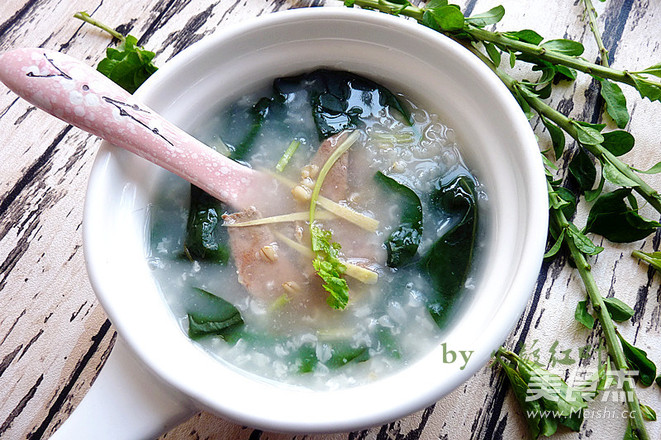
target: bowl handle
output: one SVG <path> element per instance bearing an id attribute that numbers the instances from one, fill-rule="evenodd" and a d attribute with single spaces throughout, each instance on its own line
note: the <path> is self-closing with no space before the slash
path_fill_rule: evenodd
<path id="1" fill-rule="evenodd" d="M 157 438 L 161 434 L 193 415 L 197 410 L 184 395 L 168 386 L 151 373 L 141 362 L 136 359 L 124 341 L 118 336 L 109 358 L 92 386 L 75 410 L 54 434 L 50 440 L 71 440 L 82 439 L 109 440 Z"/>

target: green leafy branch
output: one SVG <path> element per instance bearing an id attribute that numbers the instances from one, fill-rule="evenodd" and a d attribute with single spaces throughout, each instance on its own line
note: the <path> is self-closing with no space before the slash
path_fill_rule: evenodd
<path id="1" fill-rule="evenodd" d="M 594 244 L 589 238 L 579 231 L 577 227 L 567 219 L 567 214 L 572 215 L 576 205 L 568 200 L 560 188 L 552 179 L 550 171 L 547 175 L 547 185 L 550 207 L 550 232 L 556 239 L 556 244 L 552 247 L 557 253 L 562 243 L 566 246 L 585 287 L 590 302 L 603 331 L 608 352 L 618 370 L 626 370 L 630 362 L 624 351 L 624 341 L 616 330 L 613 319 L 614 315 L 623 321 L 633 316 L 633 310 L 620 301 L 608 300 L 602 296 L 591 271 L 591 266 L 587 260 L 588 256 L 598 254 L 602 249 Z M 624 381 L 623 386 L 628 407 L 632 415 L 630 422 L 639 439 L 646 440 L 650 438 L 645 427 L 639 401 L 635 389 L 629 381 Z M 587 327 L 593 328 L 594 318 L 587 310 L 587 302 L 579 302 L 575 315 L 576 319 Z M 615 313 L 610 311 L 608 304 L 611 304 L 610 309 L 616 309 Z M 630 357 L 636 359 L 636 355 Z"/>
<path id="2" fill-rule="evenodd" d="M 661 64 L 637 72 L 621 71 L 608 67 L 608 56 L 596 26 L 596 15 L 590 0 L 585 0 L 586 12 L 601 55 L 601 64 L 594 64 L 580 57 L 585 49 L 581 43 L 565 39 L 543 41 L 543 37 L 529 29 L 513 32 L 493 32 L 482 29 L 501 20 L 505 12 L 501 5 L 485 13 L 465 18 L 459 8 L 443 0 L 431 0 L 422 8 L 411 5 L 408 1 L 366 0 L 349 0 L 347 6 L 355 5 L 392 14 L 412 17 L 422 24 L 456 39 L 474 53 L 497 74 L 514 95 L 529 118 L 536 112 L 550 134 L 556 159 L 562 158 L 565 147 L 565 133 L 577 141 L 578 149 L 568 168 L 588 201 L 594 201 L 585 229 L 580 229 L 568 219 L 574 215 L 577 201 L 574 195 L 553 179 L 551 172 L 547 169 L 547 178 L 550 207 L 550 236 L 555 240 L 546 255 L 548 259 L 565 247 L 578 270 L 589 299 L 579 302 L 575 315 L 577 320 L 590 328 L 594 328 L 595 318 L 588 310 L 588 301 L 602 328 L 609 354 L 618 370 L 625 370 L 630 366 L 640 369 L 639 381 L 648 387 L 656 372 L 656 368 L 643 351 L 627 343 L 616 330 L 614 321 L 625 321 L 633 317 L 633 310 L 619 299 L 602 297 L 592 274 L 588 258 L 602 251 L 585 233 L 591 232 L 600 234 L 612 241 L 627 242 L 638 240 L 655 231 L 661 224 L 638 215 L 638 204 L 631 191 L 637 192 L 661 214 L 661 196 L 635 173 L 639 171 L 623 163 L 618 157 L 633 149 L 634 137 L 622 130 L 603 132 L 606 124 L 591 124 L 569 118 L 542 101 L 550 96 L 553 84 L 559 80 L 575 80 L 579 71 L 591 74 L 600 84 L 607 111 L 621 129 L 630 121 L 625 98 L 616 81 L 635 87 L 643 98 L 661 101 L 661 84 L 648 77 L 661 75 Z M 632 415 L 625 438 L 649 439 L 643 418 L 651 419 L 652 410 L 639 402 L 632 383 L 624 383 L 628 406 Z M 496 357 L 508 376 L 519 401 L 522 387 L 529 386 L 529 378 L 519 370 L 527 368 L 515 354 L 506 354 L 501 347 Z M 578 431 L 582 420 L 566 419 L 567 414 L 557 419 L 526 417 L 533 437 L 554 434 L 558 422 Z M 537 80 L 516 80 L 500 69 L 503 55 L 508 56 L 511 68 L 518 61 L 533 64 L 533 71 L 542 72 Z M 619 188 L 609 194 L 601 194 L 606 180 Z M 601 170 L 596 188 L 597 170 L 588 153 L 598 160 Z M 556 168 L 545 156 L 547 167 Z M 655 166 L 646 173 L 656 172 L 661 166 Z"/>
<path id="3" fill-rule="evenodd" d="M 152 63 L 155 53 L 147 50 L 137 44 L 138 42 L 137 38 L 131 35 L 125 36 L 104 24 L 94 19 L 86 12 L 77 12 L 74 17 L 92 25 L 108 33 L 114 38 L 120 40 L 120 44 L 115 48 L 110 47 L 106 49 L 106 57 L 97 65 L 97 70 L 119 85 L 130 93 L 134 93 L 143 82 L 157 70 L 157 67 Z"/>
<path id="4" fill-rule="evenodd" d="M 661 63 L 649 67 L 638 71 L 624 71 L 593 63 L 581 58 L 584 49 L 581 43 L 565 39 L 545 40 L 539 34 L 531 30 L 508 32 L 494 32 L 483 28 L 496 23 L 505 15 L 504 7 L 498 6 L 484 13 L 465 18 L 457 5 L 449 4 L 447 0 L 431 0 L 423 8 L 412 5 L 406 0 L 345 0 L 345 5 L 377 10 L 394 15 L 403 15 L 413 18 L 422 24 L 445 34 L 455 39 L 473 41 L 495 46 L 490 52 L 495 53 L 495 48 L 510 55 L 510 63 L 519 60 L 537 65 L 540 70 L 551 69 L 563 76 L 574 77 L 573 69 L 602 78 L 626 84 L 637 89 L 640 95 L 653 101 L 661 100 L 661 83 L 650 78 L 650 76 L 661 77 Z"/>

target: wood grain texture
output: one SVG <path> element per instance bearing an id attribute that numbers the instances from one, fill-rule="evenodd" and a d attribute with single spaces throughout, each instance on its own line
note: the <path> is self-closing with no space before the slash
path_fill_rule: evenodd
<path id="1" fill-rule="evenodd" d="M 82 399 L 112 347 L 116 333 L 95 299 L 86 275 L 82 250 L 81 225 L 85 187 L 99 141 L 34 109 L 0 85 L 0 310 L 0 435 L 1 439 L 47 438 Z M 0 52 L 16 47 L 37 46 L 63 51 L 96 65 L 110 41 L 104 34 L 71 18 L 80 9 L 137 36 L 141 44 L 157 53 L 157 64 L 162 64 L 183 49 L 228 24 L 282 9 L 318 5 L 318 0 L 148 0 L 133 2 L 114 0 L 6 0 L 0 3 Z M 487 365 L 467 382 L 431 407 L 393 423 L 359 432 L 302 436 L 268 433 L 239 426 L 207 413 L 200 413 L 161 438 L 165 439 L 312 439 L 316 440 L 401 439 L 526 439 L 525 423 L 500 370 Z M 507 346 L 536 353 L 543 364 L 570 381 L 595 370 L 602 338 L 599 331 L 588 332 L 573 321 L 575 304 L 586 296 L 579 277 L 563 257 L 544 265 L 526 310 L 506 341 Z M 633 305 L 636 312 L 631 322 L 619 326 L 620 331 L 661 366 L 661 351 L 657 344 L 661 332 L 660 277 L 629 256 L 632 249 L 659 249 L 660 233 L 630 245 L 603 243 L 606 250 L 593 260 L 593 270 L 601 291 Z M 636 69 L 661 61 L 661 3 L 647 0 L 609 0 L 605 3 L 596 2 L 600 24 L 613 67 Z M 597 50 L 583 17 L 582 2 L 540 2 L 533 0 L 459 0 L 463 10 L 479 12 L 503 3 L 508 11 L 498 30 L 533 28 L 547 38 L 573 38 L 585 43 L 587 59 L 597 59 Z M 625 88 L 632 120 L 628 128 L 636 137 L 637 147 L 623 158 L 637 168 L 646 168 L 661 160 L 658 126 L 661 104 L 641 100 L 633 89 Z M 552 99 L 553 105 L 572 117 L 598 123 L 602 119 L 596 84 L 584 74 L 576 82 L 561 87 Z M 599 439 L 621 438 L 626 420 L 619 415 L 607 419 L 587 419 L 579 434 L 562 431 L 554 439 Z M 643 402 L 661 411 L 661 393 L 656 385 L 638 392 Z M 620 411 L 625 408 L 618 402 L 594 402 L 590 407 L 596 411 Z M 661 422 L 648 423 L 652 438 L 661 438 Z M 551 145 L 547 134 L 533 121 L 541 145 Z M 648 179 L 654 188 L 661 188 L 661 176 L 652 176 Z M 583 206 L 575 221 L 581 225 L 587 213 Z M 642 209 L 649 217 L 658 218 L 647 206 Z M 564 157 L 568 159 L 576 148 L 573 144 Z M 586 358 L 579 357 L 579 348 L 585 348 Z"/>

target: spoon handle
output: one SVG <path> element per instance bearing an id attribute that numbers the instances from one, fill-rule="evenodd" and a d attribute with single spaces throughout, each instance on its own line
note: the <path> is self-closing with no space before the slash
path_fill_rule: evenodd
<path id="1" fill-rule="evenodd" d="M 18 49 L 4 53 L 0 58 L 0 81 L 17 94 L 37 107 L 64 121 L 144 158 L 176 174 L 201 188 L 215 197 L 237 208 L 243 208 L 251 204 L 244 189 L 262 179 L 258 172 L 233 161 L 200 142 L 150 109 L 103 75 L 81 61 L 58 52 L 41 49 Z"/>

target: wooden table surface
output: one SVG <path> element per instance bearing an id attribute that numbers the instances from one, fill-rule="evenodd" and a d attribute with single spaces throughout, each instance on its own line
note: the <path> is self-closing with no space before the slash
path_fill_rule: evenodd
<path id="1" fill-rule="evenodd" d="M 35 109 L 0 84 L 0 439 L 48 438 L 82 399 L 114 345 L 116 332 L 96 300 L 86 275 L 81 238 L 82 210 L 88 176 L 100 141 Z M 100 20 L 136 35 L 145 47 L 157 53 L 156 64 L 162 64 L 188 46 L 230 23 L 284 9 L 319 5 L 320 0 L 79 0 L 3 0 L 0 4 L 0 50 L 36 46 L 62 51 L 96 65 L 110 42 L 106 35 L 71 18 L 76 11 L 87 10 Z M 316 439 L 526 439 L 525 422 L 500 369 L 487 365 L 456 390 L 425 410 L 389 424 L 359 432 L 294 437 Z M 601 336 L 599 329 L 591 332 L 575 323 L 573 314 L 576 303 L 586 296 L 577 274 L 562 257 L 544 265 L 525 312 L 505 343 L 510 347 L 524 347 L 550 369 L 570 381 L 596 368 Z M 595 237 L 607 249 L 593 260 L 593 270 L 603 294 L 618 297 L 635 308 L 633 320 L 618 327 L 622 333 L 661 366 L 659 287 L 660 277 L 630 256 L 631 249 L 657 249 L 661 236 L 657 234 L 630 245 L 613 245 Z M 609 0 L 595 3 L 600 14 L 598 22 L 615 68 L 643 68 L 661 61 L 661 2 L 646 0 Z M 581 1 L 504 0 L 458 0 L 462 10 L 480 12 L 502 3 L 508 12 L 496 29 L 509 30 L 532 28 L 548 38 L 571 38 L 584 42 L 587 59 L 596 60 L 597 49 L 584 18 Z M 636 136 L 637 146 L 624 160 L 640 169 L 661 161 L 661 103 L 643 102 L 631 88 L 626 90 L 632 120 L 627 128 Z M 291 435 L 268 433 L 242 427 L 207 413 L 200 413 L 162 437 L 172 439 L 291 439 Z M 592 402 L 593 417 L 586 419 L 579 434 L 560 430 L 557 439 L 620 439 L 627 419 L 607 412 L 625 409 L 621 402 Z M 600 119 L 600 107 L 591 78 L 581 74 L 579 80 L 560 91 L 552 99 L 555 106 L 575 118 L 595 122 Z M 661 390 L 655 385 L 646 389 L 638 387 L 641 401 L 661 412 Z M 652 438 L 661 438 L 661 421 L 647 423 Z M 549 145 L 548 135 L 533 122 L 542 145 Z M 649 180 L 656 189 L 661 188 L 661 178 L 653 175 Z M 580 350 L 587 346 L 592 358 L 581 359 Z M 644 207 L 650 217 L 659 218 Z"/>

